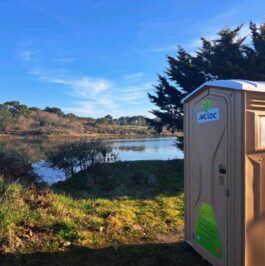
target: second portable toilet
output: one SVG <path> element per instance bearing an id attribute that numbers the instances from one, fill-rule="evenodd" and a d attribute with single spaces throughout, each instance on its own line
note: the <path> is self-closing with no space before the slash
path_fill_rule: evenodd
<path id="1" fill-rule="evenodd" d="M 239 80 L 220 80 L 207 82 L 183 99 L 184 107 L 184 128 L 185 176 L 185 241 L 213 265 L 246 266 L 265 266 L 265 260 L 265 83 Z"/>

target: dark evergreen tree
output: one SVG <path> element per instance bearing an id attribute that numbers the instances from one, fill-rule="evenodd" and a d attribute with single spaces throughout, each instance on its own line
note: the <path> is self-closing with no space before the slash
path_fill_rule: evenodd
<path id="1" fill-rule="evenodd" d="M 165 128 L 173 132 L 183 130 L 183 107 L 181 103 L 181 99 L 205 82 L 210 80 L 219 79 L 236 79 L 259 80 L 265 80 L 265 24 L 257 25 L 251 22 L 249 26 L 251 33 L 251 41 L 247 41 L 247 36 L 241 36 L 242 25 L 234 29 L 225 28 L 218 33 L 216 40 L 208 40 L 201 37 L 202 45 L 193 56 L 180 46 L 175 57 L 171 56 L 167 56 L 168 66 L 163 75 L 158 75 L 158 84 L 154 86 L 154 94 L 148 93 L 150 101 L 159 108 L 150 112 L 155 115 L 156 119 L 149 121 L 150 125 L 160 132 Z"/>
<path id="2" fill-rule="evenodd" d="M 253 78 L 251 79 L 254 80 L 265 80 L 265 23 L 257 27 L 257 25 L 253 23 L 250 23 L 250 28 L 252 36 L 252 44 L 249 48 L 249 52 L 248 54 L 249 60 L 248 75 Z"/>

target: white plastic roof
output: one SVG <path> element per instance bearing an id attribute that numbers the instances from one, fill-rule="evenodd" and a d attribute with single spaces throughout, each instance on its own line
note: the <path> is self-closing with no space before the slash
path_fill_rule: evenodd
<path id="1" fill-rule="evenodd" d="M 238 80 L 237 80 L 213 80 L 215 81 L 210 81 L 206 82 L 189 94 L 184 98 L 183 98 L 181 102 L 183 103 L 189 98 L 193 95 L 195 94 L 206 86 L 211 87 L 218 87 L 231 89 L 236 90 L 256 91 L 261 92 L 265 92 L 265 82 L 259 81 Z"/>

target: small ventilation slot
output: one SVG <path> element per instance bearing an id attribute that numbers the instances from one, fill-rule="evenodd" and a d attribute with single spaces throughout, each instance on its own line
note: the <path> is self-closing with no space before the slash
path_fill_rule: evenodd
<path id="1" fill-rule="evenodd" d="M 264 109 L 265 111 L 265 99 L 250 99 L 249 102 L 249 107 L 255 109 Z"/>

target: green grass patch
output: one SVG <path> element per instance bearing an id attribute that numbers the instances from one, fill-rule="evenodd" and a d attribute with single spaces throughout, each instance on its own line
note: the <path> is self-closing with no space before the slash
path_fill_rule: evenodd
<path id="1" fill-rule="evenodd" d="M 152 254 L 152 250 L 159 254 L 157 246 L 151 247 L 156 243 L 171 243 L 182 239 L 183 223 L 183 163 L 180 159 L 171 161 L 155 161 L 123 162 L 101 165 L 92 172 L 78 174 L 66 181 L 58 183 L 52 188 L 23 187 L 19 184 L 13 184 L 5 194 L 5 190 L 11 185 L 0 178 L 0 231 L 0 253 L 5 254 L 14 254 L 0 258 L 1 265 L 24 265 L 21 261 L 26 261 L 26 265 L 34 265 L 36 259 L 42 258 L 37 253 L 47 254 L 46 258 L 50 265 L 68 265 L 75 258 L 74 266 L 81 261 L 88 260 L 91 264 L 77 264 L 81 265 L 115 265 L 115 261 L 120 260 L 123 264 L 133 260 L 137 253 L 140 259 L 146 249 L 147 254 Z M 92 255 L 87 259 L 87 254 L 91 254 L 91 250 L 101 250 L 105 264 L 100 264 L 100 258 Z M 63 255 L 59 254 L 64 254 L 62 260 L 55 261 Z"/>
<path id="2" fill-rule="evenodd" d="M 95 198 L 102 197 L 111 199 L 125 197 L 136 199 L 143 198 L 143 199 L 152 198 L 160 194 L 167 195 L 176 195 L 183 192 L 183 160 L 173 160 L 163 161 L 155 160 L 153 161 L 129 161 L 98 165 L 96 168 L 87 172 L 82 172 L 70 178 L 66 181 L 57 183 L 52 187 L 58 192 L 67 193 L 74 197 Z"/>

